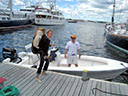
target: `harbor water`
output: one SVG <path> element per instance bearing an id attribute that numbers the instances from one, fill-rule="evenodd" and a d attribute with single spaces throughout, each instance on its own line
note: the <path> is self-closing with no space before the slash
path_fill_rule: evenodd
<path id="1" fill-rule="evenodd" d="M 0 59 L 2 56 L 1 51 L 2 53 L 2 48 L 8 46 L 16 49 L 17 51 L 18 52 L 25 51 L 25 50 L 24 46 L 32 42 L 33 37 L 34 33 L 37 29 L 37 28 L 42 27 L 46 29 L 46 30 L 49 29 L 53 30 L 53 36 L 51 39 L 51 43 L 56 43 L 56 44 L 59 49 L 61 53 L 64 53 L 65 46 L 67 42 L 71 39 L 71 35 L 75 34 L 77 36 L 77 40 L 80 44 L 81 48 L 81 54 L 84 55 L 96 56 L 109 58 L 118 60 L 125 61 L 126 63 L 126 58 L 122 58 L 124 57 L 118 55 L 115 51 L 111 50 L 106 44 L 105 42 L 104 31 L 104 25 L 106 24 L 100 23 L 87 22 L 83 23 L 68 23 L 62 26 L 38 26 L 34 25 L 31 27 L 23 29 L 12 31 L 4 32 L 0 32 Z M 117 81 L 122 82 L 120 77 L 119 77 L 114 80 Z"/>

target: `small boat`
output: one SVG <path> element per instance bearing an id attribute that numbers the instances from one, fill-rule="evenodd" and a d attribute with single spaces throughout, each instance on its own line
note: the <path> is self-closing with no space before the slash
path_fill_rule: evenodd
<path id="1" fill-rule="evenodd" d="M 91 56 L 82 55 L 80 59 L 78 61 L 78 67 L 76 67 L 73 65 L 70 67 L 68 67 L 67 63 L 67 59 L 64 58 L 64 54 L 61 54 L 58 50 L 54 55 L 56 54 L 56 57 L 49 60 L 52 62 L 50 62 L 48 70 L 52 71 L 65 73 L 70 74 L 77 75 L 81 76 L 83 72 L 83 70 L 88 70 L 88 77 L 93 78 L 103 79 L 105 80 L 112 79 L 118 76 L 122 73 L 126 71 L 128 68 L 128 67 L 127 63 L 120 61 L 109 59 L 101 57 Z M 2 63 L 11 64 L 15 65 L 20 66 L 31 68 L 33 66 L 39 66 L 39 62 L 40 60 L 38 55 L 34 54 L 31 52 L 22 52 L 18 53 L 18 55 L 14 54 L 17 52 L 13 49 L 4 49 L 3 52 L 3 57 L 7 57 L 6 58 Z M 13 55 L 9 55 L 14 57 L 11 57 L 13 58 L 8 57 L 8 52 Z M 27 48 L 32 45 L 27 45 L 26 48 L 27 50 Z M 53 49 L 51 49 L 49 53 L 50 55 L 50 52 L 53 52 Z M 15 59 L 16 56 L 20 56 L 19 57 Z M 11 51 L 8 51 L 9 50 Z"/>
<path id="2" fill-rule="evenodd" d="M 79 21 L 71 19 L 67 19 L 68 23 L 77 23 Z"/>

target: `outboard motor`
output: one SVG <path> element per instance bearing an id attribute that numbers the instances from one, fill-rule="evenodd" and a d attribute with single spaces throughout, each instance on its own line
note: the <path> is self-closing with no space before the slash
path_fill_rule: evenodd
<path id="1" fill-rule="evenodd" d="M 2 51 L 2 55 L 4 59 L 9 58 L 10 58 L 10 62 L 14 61 L 13 62 L 17 59 L 18 56 L 15 49 L 13 48 L 4 47 Z"/>

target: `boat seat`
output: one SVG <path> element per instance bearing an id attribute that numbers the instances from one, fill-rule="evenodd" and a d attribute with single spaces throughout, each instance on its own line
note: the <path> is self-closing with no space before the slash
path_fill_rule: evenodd
<path id="1" fill-rule="evenodd" d="M 28 63 L 31 65 L 32 62 L 34 66 L 35 65 L 33 60 L 35 59 L 32 57 L 36 55 L 39 61 L 40 57 L 39 58 L 38 54 L 34 54 L 31 52 L 31 48 L 32 44 L 31 43 L 25 46 L 25 47 L 27 54 L 29 58 Z M 36 59 L 36 61 L 37 61 L 37 60 Z"/>

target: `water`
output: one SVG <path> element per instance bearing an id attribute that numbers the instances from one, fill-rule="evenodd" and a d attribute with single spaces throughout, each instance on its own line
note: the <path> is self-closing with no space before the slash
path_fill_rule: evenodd
<path id="1" fill-rule="evenodd" d="M 46 29 L 46 30 L 49 29 L 53 30 L 53 37 L 51 38 L 51 42 L 53 42 L 53 41 L 57 43 L 57 47 L 59 47 L 60 52 L 63 53 L 64 53 L 65 46 L 66 44 L 70 39 L 71 35 L 75 34 L 77 37 L 77 41 L 79 41 L 81 46 L 81 54 L 96 56 L 110 58 L 118 60 L 125 61 L 125 58 L 121 57 L 116 54 L 106 46 L 105 39 L 104 35 L 103 37 L 104 31 L 104 24 L 100 23 L 97 23 L 87 22 L 85 23 L 67 23 L 66 25 L 62 26 L 39 26 L 33 25 L 32 27 L 23 29 L 21 30 L 6 32 L 1 32 L 0 35 L 0 52 L 1 52 L 3 47 L 8 46 L 15 48 L 16 48 L 17 52 L 25 51 L 24 46 L 32 42 L 33 35 L 37 28 L 42 27 Z"/>

